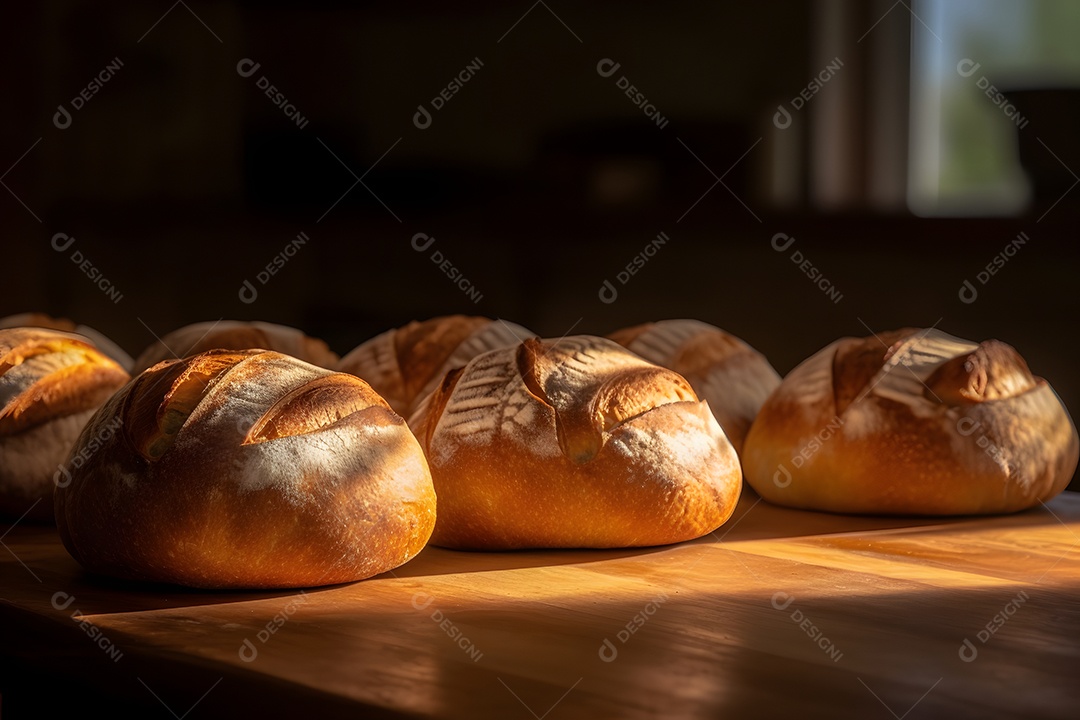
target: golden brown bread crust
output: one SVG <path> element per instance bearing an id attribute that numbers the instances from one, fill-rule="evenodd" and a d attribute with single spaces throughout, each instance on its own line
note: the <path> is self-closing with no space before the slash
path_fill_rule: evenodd
<path id="1" fill-rule="evenodd" d="M 92 345 L 88 339 L 74 334 L 33 327 L 0 329 L 0 515 L 18 518 L 28 510 L 30 519 L 48 521 L 52 519 L 52 493 L 55 476 L 84 425 L 95 410 L 129 379 L 126 371 Z"/>
<path id="2" fill-rule="evenodd" d="M 716 327 L 699 321 L 683 319 L 647 323 L 623 329 L 611 334 L 609 338 L 651 362 L 670 369 L 685 377 L 701 399 L 706 401 L 737 452 L 741 455 L 746 433 L 761 406 L 780 383 L 780 378 L 764 356 L 740 339 Z"/>
<path id="3" fill-rule="evenodd" d="M 130 355 L 113 341 L 95 329 L 82 325 L 78 325 L 67 318 L 56 318 L 43 313 L 33 312 L 26 312 L 0 318 L 0 329 L 22 327 L 30 327 L 50 329 L 79 334 L 89 339 L 97 349 L 114 360 L 127 372 L 131 372 L 133 365 L 133 361 Z"/>
<path id="4" fill-rule="evenodd" d="M 906 329 L 866 339 L 843 338 L 827 346 L 794 369 L 762 408 L 747 438 L 742 462 L 748 483 L 766 500 L 793 507 L 850 513 L 940 515 L 1016 512 L 1046 501 L 1064 489 L 1076 468 L 1080 447 L 1077 432 L 1063 404 L 1046 381 L 1032 376 L 1022 358 L 1009 346 L 994 340 L 976 344 L 933 330 Z"/>
<path id="5" fill-rule="evenodd" d="M 232 350 L 261 349 L 276 351 L 324 368 L 333 369 L 338 361 L 338 356 L 332 352 L 324 341 L 306 335 L 297 329 L 282 325 L 257 321 L 251 322 L 222 320 L 196 323 L 172 331 L 150 345 L 135 359 L 133 374 L 137 374 L 161 361 L 183 358 L 213 349 L 228 349 Z"/>
<path id="6" fill-rule="evenodd" d="M 585 335 L 554 340 L 530 339 L 516 346 L 484 353 L 450 374 L 409 421 L 426 452 L 439 498 L 439 515 L 431 542 L 448 547 L 490 550 L 545 547 L 619 547 L 667 544 L 695 538 L 715 530 L 731 515 L 741 489 L 741 474 L 735 452 L 705 404 L 698 401 L 686 380 L 672 371 L 652 365 L 609 340 Z"/>
<path id="7" fill-rule="evenodd" d="M 0 318 L 0 329 L 26 327 L 32 327 L 50 329 L 65 332 L 76 332 L 76 323 L 66 318 L 56 318 L 44 313 L 34 312 L 27 312 L 10 315 Z"/>
<path id="8" fill-rule="evenodd" d="M 435 390 L 449 371 L 463 366 L 474 357 L 484 352 L 516 344 L 535 335 L 530 331 L 514 323 L 473 316 L 453 315 L 433 318 L 422 322 L 414 321 L 400 328 L 392 329 L 366 341 L 344 356 L 335 369 L 363 378 L 400 414 L 408 418 L 429 394 Z"/>
<path id="9" fill-rule="evenodd" d="M 352 376 L 332 372 L 273 351 L 212 351 L 185 360 L 159 363 L 125 386 L 90 421 L 72 453 L 118 420 L 122 424 L 55 493 L 57 522 L 62 540 L 72 556 L 91 571 L 123 578 L 174 583 L 203 588 L 276 588 L 326 585 L 363 579 L 401 565 L 422 550 L 435 523 L 435 496 L 424 455 L 406 425 L 366 383 Z"/>

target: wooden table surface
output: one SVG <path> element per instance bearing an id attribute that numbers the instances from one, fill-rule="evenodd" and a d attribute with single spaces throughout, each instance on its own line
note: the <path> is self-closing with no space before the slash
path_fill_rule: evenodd
<path id="1" fill-rule="evenodd" d="M 677 717 L 890 718 L 969 717 L 1080 717 L 1080 495 L 1068 493 L 1037 509 L 1006 517 L 942 519 L 848 517 L 781 509 L 747 495 L 730 521 L 712 536 L 674 546 L 634 550 L 465 553 L 430 547 L 403 568 L 359 583 L 300 592 L 215 593 L 113 582 L 90 576 L 67 555 L 52 528 L 19 525 L 0 528 L 0 651 L 10 671 L 47 680 L 3 685 L 5 708 L 28 707 L 26 694 L 95 692 L 95 702 L 141 707 L 145 717 L 205 718 L 238 716 L 535 718 Z"/>

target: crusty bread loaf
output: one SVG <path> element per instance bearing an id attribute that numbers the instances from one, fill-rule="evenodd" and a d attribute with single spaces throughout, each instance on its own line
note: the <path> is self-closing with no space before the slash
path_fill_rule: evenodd
<path id="1" fill-rule="evenodd" d="M 65 318 L 56 318 L 43 313 L 33 312 L 26 312 L 0 318 L 0 329 L 22 327 L 36 327 L 75 333 L 88 338 L 96 348 L 117 362 L 125 371 L 130 372 L 133 367 L 133 360 L 129 354 L 109 338 L 96 330 L 85 325 L 78 325 L 74 322 Z"/>
<path id="2" fill-rule="evenodd" d="M 1046 381 L 1033 376 L 1014 348 L 994 340 L 978 344 L 935 331 L 908 328 L 862 339 L 844 338 L 831 344 L 796 367 L 764 405 L 748 435 L 742 460 L 748 482 L 765 499 L 786 506 L 849 513 L 941 515 L 1013 512 L 1039 504 L 1065 489 L 1076 467 L 1080 445 L 1075 428 L 1063 404 Z"/>
<path id="3" fill-rule="evenodd" d="M 333 369 L 339 359 L 323 341 L 306 335 L 298 329 L 282 325 L 257 321 L 252 322 L 220 320 L 195 323 L 172 331 L 148 346 L 135 360 L 133 373 L 137 374 L 161 361 L 183 358 L 212 349 L 227 349 L 234 350 L 257 349 L 271 350 L 292 356 L 317 366 Z"/>
<path id="4" fill-rule="evenodd" d="M 714 326 L 696 320 L 680 319 L 641 324 L 612 333 L 609 337 L 650 362 L 670 369 L 684 376 L 701 399 L 706 401 L 737 452 L 741 455 L 746 433 L 761 406 L 780 383 L 780 378 L 764 356 L 742 340 Z"/>
<path id="5" fill-rule="evenodd" d="M 478 355 L 463 368 L 449 373 L 440 387 L 422 403 L 410 422 L 427 453 L 439 501 L 439 513 L 432 542 L 446 547 L 493 550 L 546 547 L 616 547 L 667 544 L 698 537 L 717 529 L 732 513 L 742 485 L 738 459 L 712 414 L 681 375 L 647 362 L 608 339 L 574 335 L 558 340 L 529 339 L 519 345 Z"/>
<path id="6" fill-rule="evenodd" d="M 478 355 L 488 351 L 515 345 L 536 335 L 523 327 L 511 322 L 471 316 L 455 315 L 432 318 L 422 322 L 414 321 L 400 328 L 392 329 L 366 341 L 344 356 L 336 368 L 340 371 L 351 373 L 366 380 L 400 414 L 408 418 L 420 401 L 436 389 L 448 371 L 461 367 Z"/>
<path id="7" fill-rule="evenodd" d="M 0 319 L 0 329 L 31 327 L 49 329 L 67 332 L 76 332 L 76 323 L 66 318 L 56 318 L 44 313 L 34 312 L 25 312 L 6 316 Z"/>
<path id="8" fill-rule="evenodd" d="M 205 588 L 268 588 L 314 586 L 358 580 L 397 567 L 417 554 L 427 541 L 435 521 L 435 496 L 423 452 L 405 424 L 365 382 L 347 374 L 335 373 L 274 351 L 213 351 L 156 365 L 125 386 L 90 421 L 71 455 L 117 420 L 123 429 L 107 438 L 55 493 L 57 522 L 62 540 L 74 558 L 91 571 L 123 578 L 167 582 Z"/>
<path id="9" fill-rule="evenodd" d="M 18 518 L 24 515 L 34 520 L 49 521 L 53 516 L 52 494 L 55 481 L 63 481 L 65 469 L 62 464 L 90 416 L 119 388 L 129 379 L 127 372 L 100 351 L 85 337 L 36 327 L 0 329 L 0 516 Z"/>

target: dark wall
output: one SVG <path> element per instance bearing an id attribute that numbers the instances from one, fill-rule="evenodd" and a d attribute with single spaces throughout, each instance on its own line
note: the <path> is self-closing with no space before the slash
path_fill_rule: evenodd
<path id="1" fill-rule="evenodd" d="M 544 311 L 520 291 L 537 277 L 528 264 L 563 258 L 572 268 L 605 255 L 604 242 L 640 246 L 683 214 L 755 141 L 775 102 L 805 84 L 809 7 L 796 1 L 761 9 L 734 3 L 702 7 L 685 3 L 662 9 L 643 4 L 600 3 L 583 12 L 486 4 L 451 10 L 432 3 L 400 8 L 339 3 L 283 4 L 191 3 L 172 7 L 105 8 L 93 3 L 52 3 L 13 10 L 21 41 L 2 50 L 11 63 L 26 69 L 10 78 L 2 136 L 10 163 L 31 148 L 4 179 L 13 194 L 0 205 L 20 273 L 3 311 L 38 308 L 95 323 L 134 349 L 150 339 L 143 321 L 159 332 L 196 318 L 253 316 L 316 327 L 351 344 L 379 326 L 418 315 L 460 310 L 543 319 Z M 484 295 L 475 305 L 408 242 L 417 231 L 437 237 L 437 247 Z M 244 279 L 252 281 L 300 231 L 310 237 L 249 306 L 236 299 Z M 753 157 L 724 176 L 726 184 L 750 200 L 759 157 Z M 70 261 L 77 250 L 124 298 L 114 304 Z M 619 85 L 624 77 L 647 97 L 648 118 Z M 464 70 L 467 77 L 439 110 L 431 102 Z M 77 238 L 70 252 L 58 253 L 49 243 L 58 231 Z M 620 65 L 608 78 L 597 72 L 598 63 L 608 57 Z M 413 121 L 421 104 L 433 115 L 423 130 Z M 55 121 L 60 105 L 72 116 L 63 130 Z M 277 101 L 263 92 L 271 83 L 282 95 Z M 87 87 L 104 73 L 98 89 Z"/>

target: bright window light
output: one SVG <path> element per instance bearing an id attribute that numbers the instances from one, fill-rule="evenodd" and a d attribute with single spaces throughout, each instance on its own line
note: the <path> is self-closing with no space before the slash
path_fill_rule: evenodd
<path id="1" fill-rule="evenodd" d="M 1016 215 L 1031 206 L 1034 188 L 1020 161 L 1043 163 L 1043 158 L 1027 156 L 1045 152 L 1050 162 L 1062 167 L 1045 147 L 1054 133 L 1041 109 L 1057 102 L 1057 95 L 1046 98 L 1046 89 L 1080 91 L 1080 3 L 1073 0 L 920 0 L 912 7 L 919 19 L 912 23 L 911 109 L 908 199 L 912 211 L 923 216 Z M 1080 174 L 1080 157 L 1072 168 Z"/>

